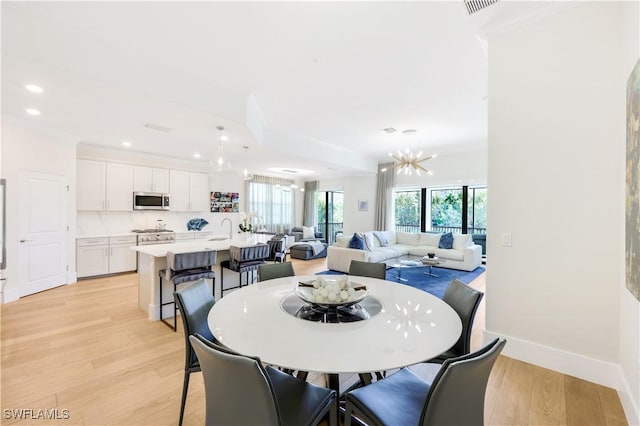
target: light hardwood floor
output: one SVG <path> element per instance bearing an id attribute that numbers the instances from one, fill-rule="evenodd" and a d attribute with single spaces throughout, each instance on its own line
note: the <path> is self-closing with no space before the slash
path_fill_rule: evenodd
<path id="1" fill-rule="evenodd" d="M 2 424 L 66 424 L 177 425 L 183 377 L 184 353 L 184 339 L 181 327 L 176 334 L 159 322 L 150 322 L 137 306 L 137 274 L 125 274 L 111 277 L 87 280 L 30 296 L 1 306 L 1 378 Z M 506 357 L 501 355 L 494 367 L 488 387 L 485 408 L 485 423 L 491 425 L 627 425 L 616 391 Z M 186 409 L 185 424 L 204 424 L 204 389 L 200 373 L 192 374 Z M 11 419 L 6 409 L 57 409 L 59 418 L 68 410 L 69 418 L 56 420 Z M 326 259 L 293 262 L 297 274 L 311 274 L 326 269 Z M 484 323 L 484 303 L 477 316 L 472 341 L 474 348 L 481 345 L 481 333 Z M 485 280 L 484 275 L 473 281 L 472 286 L 484 290 Z M 433 370 L 423 364 L 414 368 L 421 374 L 433 374 Z M 323 385 L 322 375 L 313 375 L 310 380 Z"/>

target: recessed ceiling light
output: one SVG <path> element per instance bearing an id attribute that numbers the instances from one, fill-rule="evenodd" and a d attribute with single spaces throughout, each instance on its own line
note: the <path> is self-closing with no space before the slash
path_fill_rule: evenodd
<path id="1" fill-rule="evenodd" d="M 382 131 L 387 132 L 385 133 L 391 134 L 396 132 L 396 129 L 391 127 L 386 128 L 382 129 Z"/>
<path id="2" fill-rule="evenodd" d="M 28 108 L 24 111 L 29 114 L 35 116 L 39 116 L 41 114 L 39 110 L 31 108 Z"/>
<path id="3" fill-rule="evenodd" d="M 43 89 L 39 86 L 32 84 L 28 84 L 24 87 L 31 92 L 36 93 L 42 93 L 43 91 Z"/>
<path id="4" fill-rule="evenodd" d="M 413 135 L 417 133 L 417 130 L 415 129 L 407 129 L 402 132 L 402 133 L 408 135 Z"/>
<path id="5" fill-rule="evenodd" d="M 122 144 L 125 147 L 130 147 L 132 145 L 131 142 L 127 141 L 123 141 Z"/>
<path id="6" fill-rule="evenodd" d="M 196 158 L 200 158 L 201 157 L 199 153 L 194 153 L 193 157 L 194 156 Z"/>

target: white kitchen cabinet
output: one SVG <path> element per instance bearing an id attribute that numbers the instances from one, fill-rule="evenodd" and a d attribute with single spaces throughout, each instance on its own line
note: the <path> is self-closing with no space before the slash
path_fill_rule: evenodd
<path id="1" fill-rule="evenodd" d="M 109 273 L 115 273 L 131 271 L 135 271 L 137 266 L 136 263 L 136 252 L 129 248 L 136 245 L 136 236 L 124 236 L 120 237 L 109 237 Z"/>
<path id="2" fill-rule="evenodd" d="M 133 165 L 114 163 L 106 163 L 106 210 L 115 211 L 132 211 L 133 207 Z"/>
<path id="3" fill-rule="evenodd" d="M 77 210 L 99 210 L 122 211 L 131 211 L 133 203 L 133 165 L 90 160 L 77 160 Z"/>
<path id="4" fill-rule="evenodd" d="M 190 196 L 189 181 L 189 172 L 173 170 L 170 170 L 170 211 L 189 211 L 189 200 Z"/>
<path id="5" fill-rule="evenodd" d="M 77 239 L 76 260 L 78 278 L 109 274 L 109 249 L 108 238 L 95 238 L 87 239 Z"/>
<path id="6" fill-rule="evenodd" d="M 77 210 L 104 210 L 106 206 L 106 165 L 105 161 L 82 160 L 77 160 L 77 200 L 76 202 Z"/>
<path id="7" fill-rule="evenodd" d="M 190 173 L 190 211 L 200 212 L 209 211 L 210 200 L 210 196 L 208 188 L 208 174 L 198 173 Z"/>
<path id="8" fill-rule="evenodd" d="M 76 248 L 76 261 L 78 278 L 89 277 L 136 270 L 136 252 L 129 248 L 136 245 L 136 236 L 123 236 L 121 237 L 81 238 L 77 239 Z"/>
<path id="9" fill-rule="evenodd" d="M 137 192 L 145 192 L 166 193 L 170 193 L 170 186 L 169 169 L 156 168 L 143 166 L 134 166 L 134 179 L 133 190 Z"/>
<path id="10" fill-rule="evenodd" d="M 171 211 L 194 211 L 201 212 L 209 210 L 208 174 L 202 173 L 198 173 L 174 170 L 170 170 L 170 179 Z"/>

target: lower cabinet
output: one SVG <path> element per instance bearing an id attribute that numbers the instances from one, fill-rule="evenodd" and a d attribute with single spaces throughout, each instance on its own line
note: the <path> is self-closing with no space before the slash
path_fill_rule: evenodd
<path id="1" fill-rule="evenodd" d="M 136 270 L 136 252 L 129 248 L 136 245 L 136 236 L 124 236 L 122 237 L 84 238 L 77 239 L 76 248 L 76 261 L 78 278 L 89 277 Z"/>

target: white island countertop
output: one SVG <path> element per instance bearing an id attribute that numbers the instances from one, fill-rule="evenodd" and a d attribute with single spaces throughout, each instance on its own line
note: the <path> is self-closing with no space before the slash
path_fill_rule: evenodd
<path id="1" fill-rule="evenodd" d="M 255 235 L 247 241 L 235 237 L 229 240 L 228 236 L 213 236 L 206 240 L 185 241 L 181 242 L 164 244 L 155 244 L 131 247 L 132 250 L 154 257 L 166 257 L 167 252 L 180 253 L 185 253 L 210 250 L 222 251 L 229 250 L 229 246 L 250 246 L 259 243 L 264 243 L 270 239 L 272 235 L 253 234 Z"/>

